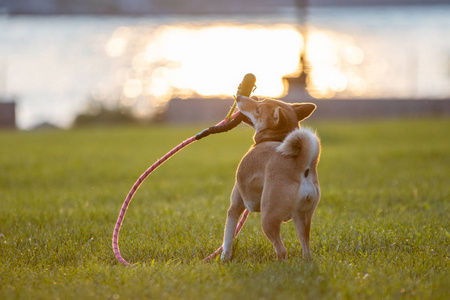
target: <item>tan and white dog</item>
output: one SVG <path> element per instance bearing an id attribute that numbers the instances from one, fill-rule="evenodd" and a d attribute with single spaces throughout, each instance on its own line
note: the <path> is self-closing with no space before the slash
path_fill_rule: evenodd
<path id="1" fill-rule="evenodd" d="M 317 106 L 311 103 L 300 103 L 290 104 L 277 100 L 267 99 L 259 101 L 243 96 L 237 96 L 237 105 L 240 111 L 250 119 L 255 130 L 254 144 L 240 162 L 236 176 L 236 181 L 231 196 L 231 204 L 228 211 L 224 235 L 222 260 L 230 260 L 232 256 L 232 249 L 234 236 L 239 218 L 246 208 L 251 212 L 261 212 L 261 221 L 263 230 L 267 238 L 273 243 L 279 261 L 286 259 L 287 252 L 280 237 L 280 227 L 282 222 L 293 220 L 302 248 L 304 258 L 311 259 L 311 254 L 309 245 L 311 221 L 320 198 L 320 191 L 317 170 L 321 148 L 319 139 L 315 133 L 308 129 L 301 129 L 298 122 L 309 117 Z"/>

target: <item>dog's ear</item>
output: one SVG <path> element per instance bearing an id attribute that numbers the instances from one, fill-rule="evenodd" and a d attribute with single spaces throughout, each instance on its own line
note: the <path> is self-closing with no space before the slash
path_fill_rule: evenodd
<path id="1" fill-rule="evenodd" d="M 312 103 L 293 103 L 292 106 L 297 116 L 299 122 L 305 119 L 311 115 L 316 108 L 316 105 Z"/>
<path id="2" fill-rule="evenodd" d="M 285 113 L 281 107 L 277 107 L 274 111 L 273 116 L 275 127 L 281 127 L 285 125 L 287 119 Z"/>

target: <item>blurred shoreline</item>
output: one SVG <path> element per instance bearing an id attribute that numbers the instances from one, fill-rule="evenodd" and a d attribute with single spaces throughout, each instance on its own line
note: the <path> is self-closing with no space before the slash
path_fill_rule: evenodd
<path id="1" fill-rule="evenodd" d="M 291 98 L 280 99 L 289 103 L 298 102 L 310 102 L 316 104 L 317 108 L 311 118 L 312 121 L 336 121 L 340 120 L 355 121 L 386 120 L 395 120 L 407 118 L 450 118 L 450 98 L 444 99 L 337 99 L 330 100 L 316 99 L 305 99 L 297 98 L 291 96 Z M 158 118 L 157 123 L 180 125 L 215 124 L 222 120 L 234 101 L 233 99 L 207 98 L 192 98 L 186 99 L 174 98 L 167 103 L 167 108 Z M 142 124 L 143 122 L 133 118 L 129 115 L 123 115 L 119 110 L 107 111 L 100 115 L 80 115 L 71 127 L 98 126 L 107 126 L 125 124 Z M 17 126 L 15 118 L 15 102 L 0 102 L 0 129 L 24 129 L 28 130 L 45 129 L 65 129 L 55 124 L 50 122 L 38 123 L 29 128 L 21 128 Z"/>
<path id="2" fill-rule="evenodd" d="M 316 120 L 359 120 L 382 119 L 393 119 L 413 117 L 450 117 L 450 99 L 356 99 L 335 99 L 331 100 L 315 99 L 303 99 L 295 95 L 291 95 L 291 97 L 286 97 L 280 100 L 290 103 L 297 102 L 310 102 L 316 104 L 317 108 L 311 119 Z M 192 98 L 190 99 L 172 99 L 168 104 L 168 106 L 162 118 L 164 122 L 177 124 L 210 123 L 219 122 L 224 116 L 233 102 L 233 99 L 216 99 Z"/>

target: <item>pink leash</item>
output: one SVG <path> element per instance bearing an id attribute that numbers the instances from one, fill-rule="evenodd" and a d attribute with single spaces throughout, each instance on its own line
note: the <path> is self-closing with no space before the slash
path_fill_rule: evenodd
<path id="1" fill-rule="evenodd" d="M 119 237 L 119 232 L 127 209 L 135 193 L 146 178 L 156 169 L 180 150 L 192 143 L 209 134 L 223 132 L 233 128 L 233 127 L 224 130 L 206 133 L 207 129 L 203 132 L 184 141 L 173 149 L 147 169 L 137 180 L 129 192 L 123 204 L 114 229 L 112 241 L 113 250 L 116 257 L 119 262 L 126 266 L 130 266 L 132 265 L 121 256 L 118 243 Z M 237 236 L 244 224 L 249 214 L 248 210 L 246 210 L 240 220 L 236 230 L 235 236 Z M 225 125 L 234 121 L 240 113 L 236 112 L 232 117 L 230 122 L 229 119 L 225 119 L 214 127 L 209 128 L 212 129 Z M 205 261 L 208 261 L 217 256 L 223 250 L 223 245 L 205 259 Z M 242 121 L 239 121 L 235 126 Z"/>

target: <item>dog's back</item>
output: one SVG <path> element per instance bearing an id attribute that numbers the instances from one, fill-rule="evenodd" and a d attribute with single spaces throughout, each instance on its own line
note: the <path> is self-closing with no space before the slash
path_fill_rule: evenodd
<path id="1" fill-rule="evenodd" d="M 237 173 L 237 179 L 238 185 L 247 207 L 251 211 L 260 211 L 260 200 L 264 189 L 268 191 L 273 189 L 278 190 L 282 188 L 283 192 L 277 191 L 281 194 L 292 190 L 288 198 L 278 200 L 286 204 L 282 206 L 289 206 L 292 210 L 296 200 L 298 208 L 302 210 L 312 205 L 299 205 L 306 199 L 308 204 L 317 201 L 309 201 L 319 197 L 318 187 L 317 169 L 320 153 L 320 142 L 316 134 L 309 129 L 295 129 L 285 138 L 283 142 L 267 142 L 253 146 L 242 160 Z"/>

